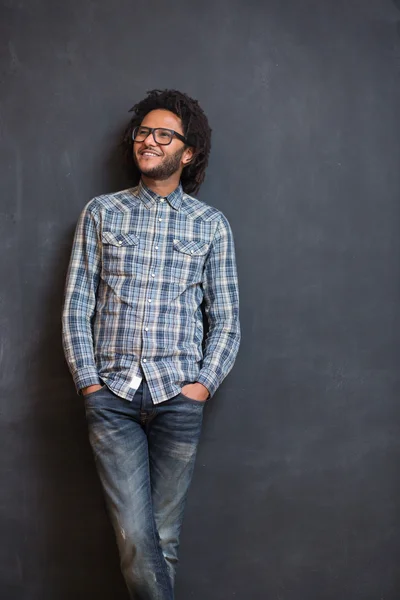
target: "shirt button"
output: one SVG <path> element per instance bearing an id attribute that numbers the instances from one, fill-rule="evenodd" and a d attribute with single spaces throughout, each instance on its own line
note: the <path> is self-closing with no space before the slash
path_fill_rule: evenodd
<path id="1" fill-rule="evenodd" d="M 145 329 L 146 333 L 148 330 L 148 328 L 146 326 Z"/>
<path id="2" fill-rule="evenodd" d="M 162 218 L 159 218 L 160 223 L 162 220 Z"/>
<path id="3" fill-rule="evenodd" d="M 152 300 L 150 299 L 148 299 L 148 301 L 150 304 Z"/>
<path id="4" fill-rule="evenodd" d="M 122 246 L 120 245 L 122 245 L 122 241 L 118 241 L 118 245 Z"/>
<path id="5" fill-rule="evenodd" d="M 146 357 L 145 359 L 144 357 L 143 362 L 146 363 L 147 361 Z"/>
<path id="6" fill-rule="evenodd" d="M 156 250 L 158 250 L 158 246 L 156 246 Z"/>
<path id="7" fill-rule="evenodd" d="M 164 198 L 160 198 L 160 202 L 164 202 L 165 201 Z"/>
<path id="8" fill-rule="evenodd" d="M 152 272 L 151 277 L 153 277 L 154 279 L 155 275 L 154 272 L 153 274 Z"/>
<path id="9" fill-rule="evenodd" d="M 190 252 L 192 255 L 194 251 L 192 250 Z"/>

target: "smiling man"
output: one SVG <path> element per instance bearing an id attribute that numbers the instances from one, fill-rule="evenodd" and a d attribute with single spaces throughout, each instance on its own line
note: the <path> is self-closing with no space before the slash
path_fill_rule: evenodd
<path id="1" fill-rule="evenodd" d="M 172 600 L 180 531 L 186 498 L 193 471 L 205 403 L 215 392 L 234 364 L 240 341 L 238 289 L 233 239 L 228 221 L 220 211 L 193 197 L 203 183 L 209 155 L 211 132 L 207 119 L 197 101 L 176 90 L 154 90 L 132 108 L 133 116 L 124 136 L 124 143 L 134 162 L 139 180 L 137 187 L 95 198 L 83 210 L 77 226 L 67 279 L 63 317 L 63 341 L 66 358 L 78 392 L 83 394 L 91 444 L 118 545 L 122 570 L 132 600 Z M 202 306 L 207 319 L 208 331 L 204 337 Z"/>

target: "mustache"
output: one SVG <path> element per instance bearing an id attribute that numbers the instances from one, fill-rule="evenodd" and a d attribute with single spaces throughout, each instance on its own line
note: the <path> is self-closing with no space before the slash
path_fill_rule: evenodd
<path id="1" fill-rule="evenodd" d="M 144 149 L 138 153 L 141 154 L 142 154 L 146 152 L 150 152 L 157 155 L 158 156 L 159 156 L 163 155 L 150 148 L 146 148 Z"/>

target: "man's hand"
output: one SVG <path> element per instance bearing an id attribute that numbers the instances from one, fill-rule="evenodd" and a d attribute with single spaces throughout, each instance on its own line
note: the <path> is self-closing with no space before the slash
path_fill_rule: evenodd
<path id="1" fill-rule="evenodd" d="M 188 384 L 181 389 L 181 393 L 185 396 L 191 399 L 199 401 L 206 401 L 209 396 L 209 392 L 207 388 L 202 384 L 197 382 L 198 383 Z"/>
<path id="2" fill-rule="evenodd" d="M 92 385 L 84 388 L 83 387 L 81 391 L 83 396 L 87 395 L 96 391 L 102 388 L 103 386 L 99 384 L 95 384 L 97 385 Z"/>

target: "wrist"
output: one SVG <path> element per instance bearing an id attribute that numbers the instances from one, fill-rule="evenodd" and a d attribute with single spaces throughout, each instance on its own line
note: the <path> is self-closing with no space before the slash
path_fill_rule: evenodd
<path id="1" fill-rule="evenodd" d="M 205 395 L 205 399 L 209 399 L 208 398 L 210 395 L 209 391 L 204 384 L 200 383 L 201 382 L 196 382 L 196 384 L 194 385 L 198 386 L 199 390 L 200 391 Z"/>

